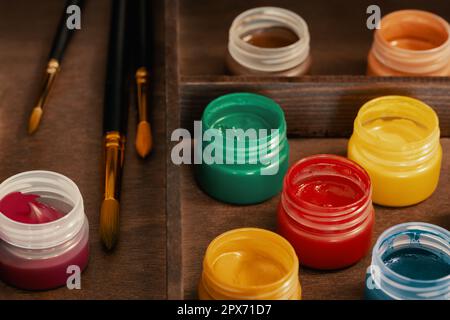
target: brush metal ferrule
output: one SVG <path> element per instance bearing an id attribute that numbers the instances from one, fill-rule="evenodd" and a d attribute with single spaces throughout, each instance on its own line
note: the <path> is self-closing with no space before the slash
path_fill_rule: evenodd
<path id="1" fill-rule="evenodd" d="M 60 65 L 58 60 L 54 59 L 50 59 L 47 65 L 45 76 L 44 83 L 42 87 L 40 96 L 35 107 L 38 107 L 43 108 L 47 100 L 48 95 L 52 87 L 57 74 L 60 69 Z"/>
<path id="2" fill-rule="evenodd" d="M 148 99 L 147 92 L 148 78 L 149 74 L 146 67 L 140 67 L 136 72 L 135 76 L 137 89 L 137 99 L 139 118 L 139 122 L 148 121 L 147 106 Z"/>
<path id="3" fill-rule="evenodd" d="M 104 199 L 114 199 L 119 200 L 120 193 L 121 175 L 124 160 L 124 156 L 125 136 L 121 135 L 118 131 L 111 131 L 106 134 L 105 139 L 105 188 Z"/>

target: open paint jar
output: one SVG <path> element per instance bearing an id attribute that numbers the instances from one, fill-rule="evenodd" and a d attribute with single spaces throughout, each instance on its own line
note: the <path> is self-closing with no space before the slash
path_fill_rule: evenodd
<path id="1" fill-rule="evenodd" d="M 371 265 L 368 269 L 366 280 L 366 298 L 380 300 L 450 300 L 450 232 L 438 226 L 426 223 L 412 222 L 397 225 L 390 228 L 381 234 L 373 249 Z"/>
<path id="2" fill-rule="evenodd" d="M 44 290 L 66 285 L 67 279 L 76 270 L 83 271 L 87 265 L 89 252 L 88 240 L 89 234 L 88 220 L 84 212 L 83 200 L 80 191 L 74 182 L 68 178 L 57 173 L 46 171 L 29 171 L 14 176 L 0 183 L 0 279 L 7 283 L 22 289 L 35 290 Z"/>
<path id="3" fill-rule="evenodd" d="M 317 269 L 337 269 L 349 266 L 360 260 L 369 250 L 374 222 L 374 211 L 371 200 L 371 181 L 365 170 L 353 162 L 343 157 L 331 155 L 317 155 L 302 159 L 291 167 L 285 177 L 282 195 L 278 211 L 278 232 L 289 241 L 295 249 L 301 265 Z"/>
<path id="4" fill-rule="evenodd" d="M 235 93 L 222 96 L 212 101 L 205 109 L 202 118 L 203 142 L 196 141 L 197 158 L 202 158 L 202 163 L 195 165 L 195 173 L 196 179 L 202 189 L 211 196 L 221 201 L 237 204 L 249 204 L 261 202 L 270 198 L 280 192 L 284 175 L 288 167 L 289 148 L 286 133 L 286 124 L 283 111 L 279 105 L 269 98 L 260 95 L 249 93 Z"/>
<path id="5" fill-rule="evenodd" d="M 245 11 L 235 18 L 230 28 L 229 33 L 228 51 L 226 60 L 228 68 L 233 74 L 241 75 L 299 76 L 307 73 L 311 67 L 310 48 L 310 36 L 306 22 L 294 12 L 285 9 L 274 7 L 260 7 Z"/>
<path id="6" fill-rule="evenodd" d="M 301 289 L 298 275 L 299 267 L 298 259 L 292 246 L 283 238 L 275 233 L 263 229 L 251 228 L 243 228 L 229 231 L 217 237 L 211 242 L 206 251 L 203 263 L 203 270 L 199 287 L 199 299 L 204 300 L 288 300 L 297 300 L 301 298 Z"/>
<path id="7" fill-rule="evenodd" d="M 450 76 L 450 27 L 447 21 L 440 17 L 432 13 L 418 10 L 400 10 L 386 15 L 381 21 L 381 28 L 375 31 L 373 44 L 368 56 L 368 74 L 382 76 Z"/>
<path id="8" fill-rule="evenodd" d="M 442 155 L 442 149 L 440 143 L 440 133 L 438 117 L 432 108 L 420 101 L 412 98 L 400 96 L 385 96 L 368 101 L 359 111 L 354 123 L 354 131 L 348 145 L 348 157 L 356 162 L 366 169 L 371 178 L 373 186 L 373 201 L 378 204 L 389 206 L 406 206 L 415 204 L 428 198 L 436 189 L 439 179 Z"/>

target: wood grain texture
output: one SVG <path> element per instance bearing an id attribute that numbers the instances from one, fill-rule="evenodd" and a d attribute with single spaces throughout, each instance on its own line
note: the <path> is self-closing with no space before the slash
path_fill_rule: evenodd
<path id="1" fill-rule="evenodd" d="M 313 60 L 311 74 L 316 75 L 363 75 L 366 71 L 366 58 L 372 41 L 373 31 L 366 28 L 367 15 L 366 10 L 369 5 L 376 4 L 380 6 L 382 15 L 396 10 L 416 8 L 435 12 L 450 22 L 450 2 L 439 0 L 381 0 L 376 2 L 369 0 L 319 0 L 309 1 L 287 0 L 249 0 L 243 1 L 231 0 L 180 0 L 179 16 L 180 20 L 180 66 L 181 74 L 185 76 L 202 75 L 219 75 L 227 73 L 224 62 L 228 39 L 228 30 L 234 18 L 243 11 L 257 6 L 278 6 L 294 11 L 303 17 L 308 25 L 311 38 L 311 54 Z"/>
<path id="2" fill-rule="evenodd" d="M 182 225 L 180 205 L 180 173 L 179 168 L 174 165 L 172 161 L 170 152 L 168 151 L 166 156 L 167 166 L 167 197 L 166 201 L 167 213 L 167 295 L 168 299 L 182 299 L 183 295 L 183 277 L 182 258 L 181 241 Z M 169 142 L 169 138 L 174 130 L 180 127 L 179 90 L 178 38 L 178 0 L 168 0 L 166 14 L 166 45 L 165 49 L 167 62 L 166 67 L 166 84 L 167 134 L 169 150 L 175 143 Z"/>
<path id="3" fill-rule="evenodd" d="M 253 92 L 268 96 L 276 101 L 284 110 L 287 123 L 288 133 L 292 136 L 317 137 L 349 137 L 353 129 L 353 122 L 359 109 L 364 103 L 373 98 L 385 95 L 402 95 L 414 97 L 423 101 L 434 108 L 439 117 L 442 137 L 450 137 L 450 77 L 434 78 L 391 78 L 356 76 L 313 76 L 287 80 L 266 78 L 254 79 L 248 78 L 236 80 L 231 77 L 213 77 L 187 82 L 181 85 L 180 94 L 181 123 L 182 127 L 192 128 L 194 120 L 199 120 L 204 109 L 210 101 L 223 94 L 237 92 Z"/>
<path id="4" fill-rule="evenodd" d="M 82 30 L 76 32 L 67 49 L 62 65 L 62 70 L 51 93 L 39 131 L 32 137 L 26 135 L 26 124 L 40 87 L 42 74 L 55 29 L 63 8 L 64 1 L 56 0 L 34 1 L 0 1 L 0 102 L 0 145 L 2 152 L 0 167 L 0 181 L 22 171 L 37 169 L 53 170 L 68 176 L 76 182 L 83 194 L 86 213 L 90 223 L 90 261 L 87 269 L 82 276 L 82 290 L 69 290 L 64 288 L 43 292 L 27 292 L 15 289 L 0 282 L 0 299 L 137 299 L 166 298 L 166 229 L 165 174 L 166 162 L 165 129 L 164 50 L 154 51 L 151 87 L 151 118 L 155 144 L 154 153 L 146 160 L 142 160 L 137 156 L 134 146 L 137 113 L 134 104 L 130 109 L 127 147 L 122 192 L 121 229 L 119 245 L 113 253 L 106 254 L 100 244 L 98 232 L 98 218 L 102 192 L 101 171 L 103 98 L 110 8 L 108 0 L 86 1 L 86 6 L 82 13 Z M 154 48 L 164 48 L 163 1 L 153 1 L 156 33 Z"/>
<path id="5" fill-rule="evenodd" d="M 214 200 L 200 190 L 194 180 L 192 167 L 185 166 L 181 171 L 181 203 L 183 227 L 182 240 L 183 257 L 184 293 L 184 298 L 196 298 L 198 282 L 200 278 L 202 261 L 205 250 L 210 241 L 223 232 L 236 228 L 245 227 L 257 227 L 276 230 L 276 215 L 279 195 L 259 205 L 239 206 L 229 205 Z M 439 186 L 431 197 L 418 205 L 404 208 L 390 208 L 375 206 L 376 220 L 373 241 L 386 229 L 397 224 L 410 221 L 421 221 L 436 224 L 445 228 L 450 229 L 450 200 L 448 196 L 450 189 L 449 181 L 450 177 L 450 139 L 446 138 L 441 140 L 444 151 L 444 156 Z M 365 270 L 370 265 L 370 252 L 364 259 L 352 266 L 342 270 L 327 272 L 316 271 L 304 268 L 300 268 L 300 278 L 303 290 L 303 299 L 363 299 Z M 290 158 L 291 164 L 303 157 L 320 153 L 328 153 L 346 156 L 347 139 L 289 139 L 291 149 Z"/>

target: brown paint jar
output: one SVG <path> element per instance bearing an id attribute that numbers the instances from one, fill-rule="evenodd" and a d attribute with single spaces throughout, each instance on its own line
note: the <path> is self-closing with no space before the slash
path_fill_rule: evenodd
<path id="1" fill-rule="evenodd" d="M 241 75 L 299 76 L 308 73 L 311 65 L 310 49 L 309 44 L 310 38 L 307 24 L 300 16 L 293 12 L 285 9 L 274 7 L 260 7 L 245 11 L 235 18 L 229 30 L 229 38 L 226 62 L 228 69 L 232 74 Z"/>
<path id="2" fill-rule="evenodd" d="M 377 76 L 450 76 L 450 28 L 448 22 L 442 18 L 432 13 L 418 10 L 401 10 L 390 13 L 381 19 L 381 28 L 375 31 L 373 44 L 368 56 L 368 63 L 367 74 Z"/>

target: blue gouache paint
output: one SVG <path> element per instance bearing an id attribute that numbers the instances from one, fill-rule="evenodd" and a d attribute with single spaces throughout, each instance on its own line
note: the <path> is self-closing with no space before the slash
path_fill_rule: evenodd
<path id="1" fill-rule="evenodd" d="M 419 247 L 408 247 L 406 248 L 398 249 L 384 256 L 383 261 L 385 265 L 395 272 L 406 277 L 417 280 L 433 280 L 445 277 L 450 274 L 450 264 L 441 254 L 433 252 L 432 250 L 426 249 Z"/>

